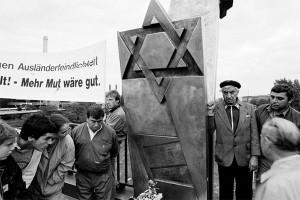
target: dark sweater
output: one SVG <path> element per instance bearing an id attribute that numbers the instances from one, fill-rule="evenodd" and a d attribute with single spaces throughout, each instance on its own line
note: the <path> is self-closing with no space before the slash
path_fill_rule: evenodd
<path id="1" fill-rule="evenodd" d="M 22 178 L 22 172 L 18 165 L 16 163 L 12 156 L 11 155 L 7 157 L 7 159 L 0 161 L 0 174 L 1 180 L 0 185 L 2 185 L 1 190 L 1 194 L 3 194 L 3 196 L 4 200 L 16 200 L 20 199 L 24 200 L 28 199 L 28 194 L 26 189 L 26 185 Z M 8 191 L 3 192 L 3 187 L 5 186 L 8 185 Z"/>
<path id="2" fill-rule="evenodd" d="M 97 173 L 104 173 L 110 168 L 111 164 L 111 159 L 117 155 L 119 150 L 119 147 L 116 134 L 114 130 L 110 127 L 104 124 L 103 125 L 101 130 L 94 136 L 92 140 L 90 139 L 90 135 L 88 130 L 87 123 L 83 123 L 74 128 L 72 132 L 72 137 L 74 141 L 75 147 L 75 156 L 76 160 L 75 162 L 75 166 L 77 170 L 92 172 Z"/>

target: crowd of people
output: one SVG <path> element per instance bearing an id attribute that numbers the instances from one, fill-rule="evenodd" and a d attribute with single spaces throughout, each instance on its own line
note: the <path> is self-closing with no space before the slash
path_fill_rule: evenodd
<path id="1" fill-rule="evenodd" d="M 300 182 L 300 158 L 299 154 L 300 142 L 300 112 L 289 106 L 293 99 L 293 91 L 291 87 L 285 84 L 277 84 L 271 89 L 270 96 L 270 103 L 262 105 L 255 109 L 253 105 L 239 100 L 238 95 L 241 85 L 238 81 L 227 80 L 220 83 L 220 86 L 223 98 L 215 102 L 208 102 L 208 124 L 209 134 L 216 133 L 215 152 L 215 160 L 218 166 L 219 182 L 219 200 L 234 200 L 234 193 L 237 200 L 278 200 L 293 200 L 300 199 L 300 194 L 299 190 Z M 253 182 L 256 186 L 253 192 Z M 234 191 L 234 181 L 236 186 Z"/>
<path id="2" fill-rule="evenodd" d="M 72 131 L 69 120 L 60 114 L 51 114 L 49 117 L 42 114 L 34 114 L 28 117 L 23 124 L 20 133 L 3 121 L 0 121 L 0 200 L 58 200 L 63 199 L 62 191 L 64 184 L 66 173 L 75 167 L 77 171 L 76 178 L 77 197 L 81 200 L 86 199 L 114 199 L 116 191 L 115 168 L 114 161 L 119 152 L 119 147 L 126 137 L 127 126 L 125 114 L 120 105 L 121 98 L 119 94 L 116 90 L 111 90 L 106 95 L 107 104 L 106 115 L 102 106 L 98 104 L 94 104 L 87 109 L 86 122 L 76 126 Z"/>
<path id="3" fill-rule="evenodd" d="M 66 173 L 75 166 L 77 195 L 79 200 L 94 199 L 114 199 L 116 194 L 115 161 L 127 133 L 127 129 L 125 113 L 120 105 L 121 101 L 120 95 L 115 89 L 106 94 L 106 109 L 104 110 L 101 105 L 95 104 L 88 108 L 85 122 L 71 129 L 69 120 L 60 114 L 52 114 L 48 116 L 41 114 L 33 114 L 26 119 L 19 133 L 3 121 L 0 121 L 0 200 L 4 199 L 61 200 Z M 219 200 L 231 199 L 242 200 L 267 200 L 286 199 L 293 200 L 300 199 L 300 157 L 299 153 L 300 141 L 300 112 L 289 106 L 293 99 L 293 92 L 290 86 L 283 84 L 277 84 L 270 90 L 270 103 L 262 105 L 256 108 L 250 103 L 240 101 L 238 95 L 242 84 L 232 80 L 227 80 L 222 82 L 220 86 L 223 97 L 217 101 L 208 103 L 208 134 L 216 134 L 215 147 L 215 160 L 218 166 L 219 182 Z M 257 185 L 254 193 L 253 189 L 253 183 Z"/>

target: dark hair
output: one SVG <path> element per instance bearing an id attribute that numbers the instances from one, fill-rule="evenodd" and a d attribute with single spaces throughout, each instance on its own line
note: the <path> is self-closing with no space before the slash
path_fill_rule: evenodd
<path id="1" fill-rule="evenodd" d="M 103 110 L 101 105 L 99 104 L 95 104 L 91 106 L 87 109 L 87 118 L 92 117 L 96 119 L 98 119 L 102 117 L 104 117 L 104 110 Z"/>
<path id="2" fill-rule="evenodd" d="M 20 133 L 20 137 L 25 140 L 28 140 L 28 137 L 32 137 L 36 140 L 40 139 L 39 138 L 47 133 L 55 133 L 56 131 L 55 125 L 51 122 L 49 118 L 42 114 L 33 114 L 26 119 L 23 125 Z"/>
<path id="3" fill-rule="evenodd" d="M 110 91 L 106 93 L 106 97 L 110 97 L 108 96 L 114 97 L 116 101 L 118 100 L 120 104 L 121 100 L 121 97 L 117 90 L 110 90 Z"/>
<path id="4" fill-rule="evenodd" d="M 70 123 L 69 119 L 68 119 L 60 114 L 51 114 L 49 118 L 50 120 L 54 125 L 56 129 L 56 132 L 60 131 L 59 130 L 64 124 L 69 123 Z"/>
<path id="5" fill-rule="evenodd" d="M 291 100 L 294 96 L 293 88 L 290 86 L 286 84 L 276 84 L 276 86 L 275 84 L 271 90 L 271 92 L 280 93 L 285 92 L 288 98 L 288 100 Z"/>
<path id="6" fill-rule="evenodd" d="M 4 143 L 6 141 L 10 139 L 15 138 L 18 134 L 16 130 L 1 120 L 0 121 L 0 145 Z"/>

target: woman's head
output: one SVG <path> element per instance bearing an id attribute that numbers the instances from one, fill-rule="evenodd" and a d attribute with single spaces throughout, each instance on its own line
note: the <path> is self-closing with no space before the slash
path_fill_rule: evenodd
<path id="1" fill-rule="evenodd" d="M 71 129 L 69 126 L 70 121 L 65 117 L 59 114 L 51 114 L 50 117 L 49 116 L 51 122 L 55 125 L 56 129 L 56 135 L 55 133 L 54 137 L 59 138 L 63 138 L 68 134 L 70 133 Z"/>

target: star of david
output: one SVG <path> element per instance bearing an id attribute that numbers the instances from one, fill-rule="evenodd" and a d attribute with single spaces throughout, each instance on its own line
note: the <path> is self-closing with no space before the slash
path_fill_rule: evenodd
<path id="1" fill-rule="evenodd" d="M 169 18 L 164 9 L 156 0 L 152 0 L 149 6 L 141 29 L 136 29 L 123 32 L 118 32 L 119 53 L 121 69 L 121 75 L 123 79 L 142 78 L 146 78 L 149 84 L 160 103 L 163 101 L 164 95 L 173 77 L 180 76 L 203 76 L 204 72 L 202 36 L 202 22 L 200 17 L 172 22 Z"/>

